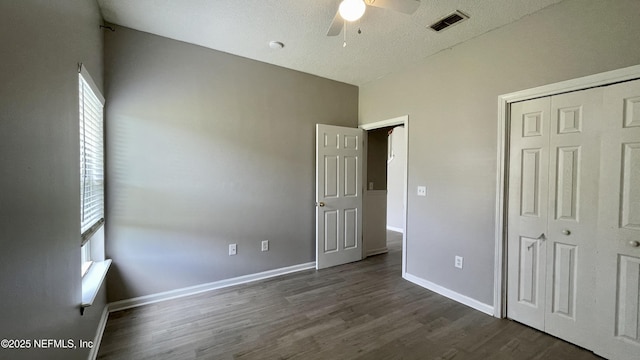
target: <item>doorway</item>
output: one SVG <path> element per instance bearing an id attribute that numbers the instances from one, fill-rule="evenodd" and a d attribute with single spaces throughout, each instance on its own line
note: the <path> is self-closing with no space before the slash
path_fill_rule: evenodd
<path id="1" fill-rule="evenodd" d="M 408 116 L 400 117 L 360 126 L 366 132 L 366 140 L 365 185 L 363 204 L 364 210 L 363 228 L 365 257 L 388 252 L 390 248 L 396 249 L 400 246 L 402 250 L 402 274 L 406 272 L 406 232 L 408 141 Z M 396 143 L 394 148 L 394 138 Z"/>

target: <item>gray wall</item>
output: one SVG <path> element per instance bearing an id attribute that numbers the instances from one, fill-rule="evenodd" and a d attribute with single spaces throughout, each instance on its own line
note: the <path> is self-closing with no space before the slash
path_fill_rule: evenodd
<path id="1" fill-rule="evenodd" d="M 388 153 L 387 142 L 388 132 L 391 128 L 382 128 L 373 130 L 367 131 L 367 152 L 366 183 L 365 185 L 367 190 L 387 190 L 387 159 Z M 371 182 L 373 182 L 373 189 L 368 188 Z"/>
<path id="2" fill-rule="evenodd" d="M 442 52 L 409 69 L 370 83 L 360 88 L 360 123 L 364 124 L 409 114 L 409 184 L 407 244 L 408 251 L 407 264 L 409 273 L 487 304 L 493 304 L 494 244 L 497 152 L 497 97 L 502 94 L 633 65 L 640 64 L 640 49 L 638 45 L 640 0 L 567 0 L 509 25 Z M 464 271 L 453 267 L 455 254 L 464 256 Z M 428 197 L 416 197 L 417 185 L 427 185 Z"/>
<path id="3" fill-rule="evenodd" d="M 0 1 L 0 47 L 2 51 L 0 76 L 0 339 L 74 339 L 93 340 L 106 298 L 104 290 L 99 293 L 95 304 L 81 316 L 79 310 L 81 299 L 80 250 L 78 87 L 77 63 L 83 61 L 100 87 L 102 83 L 102 32 L 99 28 L 101 19 L 96 2 L 91 0 L 75 1 L 67 0 L 45 1 Z M 88 350 L 0 350 L 0 359 L 87 359 Z"/>
<path id="4" fill-rule="evenodd" d="M 116 301 L 308 262 L 315 261 L 315 193 L 315 123 L 356 127 L 358 111 L 358 87 L 333 81 L 117 26 L 116 32 L 105 34 L 105 75 L 107 106 L 108 201 L 107 206 L 107 256 L 114 260 L 108 279 L 109 301 Z M 270 251 L 260 253 L 260 241 L 270 239 Z M 238 243 L 237 256 L 228 256 L 229 243 Z"/>
<path id="5" fill-rule="evenodd" d="M 405 127 L 394 127 L 391 136 L 391 145 L 394 157 L 387 165 L 387 227 L 392 227 L 398 229 L 404 228 L 404 202 L 405 172 L 406 156 Z"/>

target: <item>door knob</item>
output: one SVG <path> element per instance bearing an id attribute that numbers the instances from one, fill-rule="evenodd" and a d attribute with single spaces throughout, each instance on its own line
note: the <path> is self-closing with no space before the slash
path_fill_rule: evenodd
<path id="1" fill-rule="evenodd" d="M 628 242 L 629 246 L 634 247 L 640 247 L 640 242 L 638 241 L 632 240 Z"/>
<path id="2" fill-rule="evenodd" d="M 567 236 L 571 234 L 571 231 L 567 229 L 563 230 L 562 229 L 562 234 L 566 236 Z"/>
<path id="3" fill-rule="evenodd" d="M 325 205 L 325 203 L 323 202 L 319 202 L 315 204 L 320 207 L 324 207 Z"/>

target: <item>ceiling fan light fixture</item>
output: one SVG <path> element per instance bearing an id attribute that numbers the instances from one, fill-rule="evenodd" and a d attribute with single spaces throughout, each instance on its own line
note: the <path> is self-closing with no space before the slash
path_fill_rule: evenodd
<path id="1" fill-rule="evenodd" d="M 365 2 L 362 0 L 343 0 L 339 6 L 339 13 L 342 18 L 347 21 L 355 21 L 361 18 L 365 12 L 366 6 Z"/>

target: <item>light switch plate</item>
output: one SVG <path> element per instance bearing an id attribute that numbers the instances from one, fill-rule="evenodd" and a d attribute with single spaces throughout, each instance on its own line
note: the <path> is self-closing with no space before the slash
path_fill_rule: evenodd
<path id="1" fill-rule="evenodd" d="M 229 256 L 236 255 L 237 253 L 237 245 L 235 244 L 229 244 Z"/>

